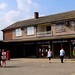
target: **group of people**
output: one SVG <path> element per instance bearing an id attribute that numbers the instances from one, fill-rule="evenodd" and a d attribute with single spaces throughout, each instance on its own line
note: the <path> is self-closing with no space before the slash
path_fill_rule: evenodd
<path id="1" fill-rule="evenodd" d="M 0 49 L 0 67 L 5 67 L 6 65 L 6 53 L 3 48 L 2 51 Z"/>
<path id="2" fill-rule="evenodd" d="M 65 52 L 63 48 L 61 48 L 60 51 L 60 57 L 61 63 L 63 63 L 63 59 L 64 59 Z M 52 53 L 53 52 L 49 49 L 47 53 L 47 57 L 49 58 L 49 63 L 51 63 Z"/>
<path id="3" fill-rule="evenodd" d="M 5 67 L 6 65 L 6 53 L 3 48 L 2 51 L 0 49 L 0 65 L 1 67 Z M 62 48 L 60 51 L 60 58 L 62 64 L 63 62 L 63 61 L 65 53 L 64 49 Z M 53 55 L 51 50 L 49 49 L 47 53 L 47 57 L 49 58 L 49 63 L 51 63 L 51 59 Z"/>

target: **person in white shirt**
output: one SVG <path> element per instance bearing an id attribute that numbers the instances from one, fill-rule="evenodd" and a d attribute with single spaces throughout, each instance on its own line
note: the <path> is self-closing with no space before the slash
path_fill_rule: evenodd
<path id="1" fill-rule="evenodd" d="M 63 61 L 65 53 L 64 49 L 62 48 L 60 51 L 60 58 L 62 64 L 63 62 Z"/>
<path id="2" fill-rule="evenodd" d="M 51 63 L 52 53 L 53 52 L 49 49 L 47 53 L 47 57 L 49 58 L 49 63 Z"/>

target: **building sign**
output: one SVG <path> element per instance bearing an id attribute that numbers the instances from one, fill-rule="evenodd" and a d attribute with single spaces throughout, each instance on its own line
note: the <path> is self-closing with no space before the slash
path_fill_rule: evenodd
<path id="1" fill-rule="evenodd" d="M 60 40 L 56 41 L 51 42 L 53 43 L 57 43 L 68 42 L 67 40 Z"/>
<path id="2" fill-rule="evenodd" d="M 75 40 L 71 40 L 71 42 L 75 42 Z"/>
<path id="3" fill-rule="evenodd" d="M 51 43 L 61 43 L 63 41 L 54 41 Z"/>
<path id="4" fill-rule="evenodd" d="M 40 41 L 38 42 L 36 43 L 38 44 L 50 44 L 50 41 Z"/>

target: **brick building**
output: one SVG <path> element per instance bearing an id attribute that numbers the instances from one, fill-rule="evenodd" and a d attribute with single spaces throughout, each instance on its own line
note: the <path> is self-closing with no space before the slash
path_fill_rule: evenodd
<path id="1" fill-rule="evenodd" d="M 70 11 L 68 12 L 60 13 L 52 15 L 45 16 L 39 17 L 39 13 L 37 12 L 34 13 L 34 18 L 26 20 L 20 21 L 17 22 L 13 24 L 2 30 L 3 32 L 3 40 L 6 44 L 6 47 L 5 45 L 6 50 L 10 50 L 11 56 L 12 57 L 18 58 L 19 57 L 40 57 L 38 58 L 42 57 L 46 57 L 47 56 L 47 52 L 49 48 L 51 49 L 53 53 L 53 57 L 59 57 L 59 49 L 60 51 L 61 47 L 63 47 L 66 53 L 66 57 L 70 58 L 74 57 L 75 49 L 75 11 Z"/>

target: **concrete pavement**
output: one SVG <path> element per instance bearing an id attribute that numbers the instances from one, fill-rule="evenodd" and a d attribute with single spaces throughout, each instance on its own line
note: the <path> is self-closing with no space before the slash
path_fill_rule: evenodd
<path id="1" fill-rule="evenodd" d="M 75 60 L 73 59 L 67 59 L 63 62 L 65 63 L 60 63 L 60 59 L 52 59 L 50 64 L 48 60 L 49 59 L 38 59 L 32 58 L 34 59 L 30 58 L 24 58 L 20 59 L 12 59 L 8 61 L 7 62 L 7 66 L 5 68 L 1 68 L 0 66 L 0 75 L 75 75 Z"/>

